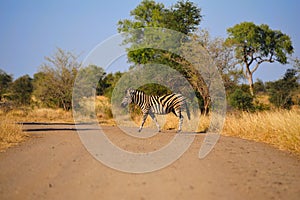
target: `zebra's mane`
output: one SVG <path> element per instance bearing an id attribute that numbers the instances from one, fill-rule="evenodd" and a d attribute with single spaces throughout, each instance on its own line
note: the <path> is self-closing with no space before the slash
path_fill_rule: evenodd
<path id="1" fill-rule="evenodd" d="M 163 96 L 167 96 L 165 95 L 153 95 L 149 94 L 151 95 L 145 93 L 145 92 L 140 90 L 134 89 L 133 89 L 137 95 L 137 93 L 143 94 L 142 95 L 147 97 L 150 98 L 158 98 Z"/>

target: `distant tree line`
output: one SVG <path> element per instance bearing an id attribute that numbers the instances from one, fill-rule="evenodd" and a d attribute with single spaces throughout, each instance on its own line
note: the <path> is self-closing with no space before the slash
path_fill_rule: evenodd
<path id="1" fill-rule="evenodd" d="M 97 95 L 106 96 L 110 98 L 113 90 L 123 73 L 119 72 L 106 74 L 103 68 L 93 65 L 80 69 L 80 64 L 72 52 L 66 52 L 61 49 L 57 49 L 57 52 L 52 57 L 46 57 L 46 61 L 42 66 L 38 72 L 34 74 L 32 79 L 29 75 L 25 75 L 13 80 L 13 76 L 8 74 L 4 71 L 0 69 L 0 95 L 1 103 L 8 102 L 15 107 L 30 106 L 57 108 L 61 108 L 69 111 L 72 107 L 72 95 L 75 79 L 78 74 L 79 70 L 84 70 L 80 73 L 88 80 L 92 80 L 96 73 L 101 77 L 97 82 L 95 90 Z M 252 85 L 258 95 L 252 96 L 249 90 L 249 85 L 239 83 L 236 79 L 240 80 L 239 76 L 240 72 L 238 70 L 230 69 L 231 72 L 223 73 L 223 77 L 228 98 L 228 102 L 230 106 L 236 109 L 246 111 L 252 111 L 270 109 L 269 105 L 258 103 L 255 100 L 256 96 L 266 95 L 271 104 L 277 108 L 290 109 L 292 105 L 300 105 L 299 68 L 299 62 L 296 58 L 293 69 L 288 69 L 283 77 L 275 81 L 264 82 L 259 79 Z M 159 85 L 148 84 L 140 88 L 149 94 L 159 94 L 170 93 L 169 89 Z M 91 96 L 91 94 L 83 94 L 86 96 Z M 83 92 L 87 90 L 82 88 Z"/>
<path id="2" fill-rule="evenodd" d="M 29 75 L 25 75 L 13 80 L 13 76 L 0 69 L 0 102 L 10 102 L 6 105 L 17 107 L 26 106 L 32 106 L 56 108 L 61 108 L 65 110 L 70 110 L 72 107 L 72 95 L 75 79 L 80 69 L 80 64 L 77 58 L 73 53 L 65 51 L 59 48 L 58 47 L 57 52 L 53 56 L 45 58 L 46 62 L 40 68 L 39 72 L 35 73 L 32 79 Z M 105 74 L 103 68 L 94 65 L 81 69 L 87 71 L 86 75 L 88 79 L 96 73 L 102 73 L 103 75 L 96 87 L 96 95 L 104 95 L 109 97 L 111 94 L 115 84 L 122 74 L 120 72 Z"/>

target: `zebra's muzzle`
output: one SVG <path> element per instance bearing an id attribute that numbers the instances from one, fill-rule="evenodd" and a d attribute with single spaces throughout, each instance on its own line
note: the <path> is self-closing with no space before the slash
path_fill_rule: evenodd
<path id="1" fill-rule="evenodd" d="M 128 104 L 127 102 L 122 102 L 121 105 L 121 107 L 125 108 Z"/>

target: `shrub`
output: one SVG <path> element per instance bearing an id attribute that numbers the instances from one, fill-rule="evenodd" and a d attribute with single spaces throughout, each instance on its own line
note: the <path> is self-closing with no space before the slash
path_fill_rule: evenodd
<path id="1" fill-rule="evenodd" d="M 249 93 L 245 92 L 244 91 L 240 89 L 236 89 L 234 93 L 232 93 L 229 97 L 229 101 L 230 105 L 239 110 L 248 111 L 254 111 L 253 98 Z"/>

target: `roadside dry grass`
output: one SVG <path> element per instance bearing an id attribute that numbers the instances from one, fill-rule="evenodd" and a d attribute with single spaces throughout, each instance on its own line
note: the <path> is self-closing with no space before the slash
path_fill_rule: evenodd
<path id="1" fill-rule="evenodd" d="M 0 151 L 4 151 L 7 148 L 15 145 L 25 140 L 27 135 L 26 134 L 22 132 L 22 125 L 16 123 L 16 121 L 6 116 L 0 116 Z"/>
<path id="2" fill-rule="evenodd" d="M 111 125 L 116 125 L 116 123 L 113 118 L 113 114 L 111 108 L 111 104 L 109 98 L 102 96 L 97 96 L 95 103 L 95 110 L 97 118 L 100 124 Z"/>
<path id="3" fill-rule="evenodd" d="M 300 110 L 279 110 L 277 111 L 269 111 L 253 113 L 248 113 L 246 112 L 234 114 L 227 114 L 225 125 L 223 130 L 223 134 L 228 136 L 232 136 L 255 141 L 267 143 L 272 145 L 282 150 L 286 150 L 300 155 Z"/>
<path id="4" fill-rule="evenodd" d="M 270 111 L 251 113 L 246 112 L 228 113 L 226 117 L 225 123 L 221 134 L 227 136 L 239 137 L 239 138 L 261 142 L 269 144 L 281 150 L 285 150 L 296 154 L 300 156 L 300 109 L 296 110 L 284 110 Z M 163 127 L 164 130 L 176 129 L 178 125 L 178 118 L 171 114 L 166 117 L 166 121 Z M 206 132 L 210 124 L 210 116 L 201 116 L 199 126 L 197 132 Z M 147 123 L 150 124 L 152 119 L 147 119 Z M 136 120 L 137 125 L 140 123 L 140 119 Z"/>
<path id="5" fill-rule="evenodd" d="M 20 109 L 16 109 L 9 112 L 5 114 L 6 116 L 19 122 L 73 122 L 72 112 L 68 111 L 65 111 L 61 109 L 53 109 L 47 108 L 33 109 L 33 110 L 29 108 L 24 108 Z"/>
<path id="6" fill-rule="evenodd" d="M 72 111 L 65 111 L 62 109 L 40 108 L 31 109 L 30 107 L 24 107 L 22 108 L 17 108 L 8 112 L 4 112 L 0 110 L 0 152 L 7 148 L 11 146 L 15 145 L 25 140 L 27 136 L 22 130 L 22 123 L 27 122 L 44 122 L 67 123 L 74 123 L 73 115 Z M 110 108 L 110 104 L 108 98 L 102 97 L 97 97 L 96 102 L 96 110 L 97 116 L 99 123 L 109 125 L 115 125 L 111 112 Z"/>
<path id="7" fill-rule="evenodd" d="M 8 112 L 0 112 L 0 151 L 4 151 L 4 150 L 21 142 L 25 140 L 29 136 L 24 132 L 22 132 L 22 123 L 25 122 L 73 122 L 72 112 L 67 112 L 60 109 L 36 109 L 32 110 L 29 108 L 18 108 L 20 109 L 15 109 Z"/>

